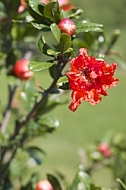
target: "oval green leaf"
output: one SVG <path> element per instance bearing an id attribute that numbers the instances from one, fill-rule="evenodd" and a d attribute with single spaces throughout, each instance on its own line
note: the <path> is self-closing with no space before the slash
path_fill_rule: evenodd
<path id="1" fill-rule="evenodd" d="M 45 31 L 49 31 L 50 30 L 49 26 L 48 26 L 44 24 L 37 23 L 33 21 L 31 23 L 33 26 L 39 30 Z"/>
<path id="2" fill-rule="evenodd" d="M 68 82 L 68 77 L 67 76 L 63 76 L 62 78 L 61 76 L 57 82 L 57 86 L 62 86 L 63 84 Z"/>
<path id="3" fill-rule="evenodd" d="M 54 63 L 46 62 L 40 62 L 34 61 L 30 61 L 29 65 L 29 69 L 33 71 L 39 71 L 44 70 L 50 68 L 53 64 Z"/>
<path id="4" fill-rule="evenodd" d="M 85 32 L 91 32 L 89 31 L 96 32 L 103 32 L 103 25 L 101 24 L 94 23 L 84 20 L 81 21 L 76 24 L 76 33 Z"/>
<path id="5" fill-rule="evenodd" d="M 64 33 L 61 34 L 61 35 L 59 47 L 60 51 L 63 52 L 67 51 L 71 46 L 71 37 L 68 35 Z"/>
<path id="6" fill-rule="evenodd" d="M 60 38 L 61 32 L 58 26 L 56 25 L 58 24 L 53 23 L 53 25 L 52 23 L 50 27 L 53 34 L 58 43 L 60 42 Z"/>

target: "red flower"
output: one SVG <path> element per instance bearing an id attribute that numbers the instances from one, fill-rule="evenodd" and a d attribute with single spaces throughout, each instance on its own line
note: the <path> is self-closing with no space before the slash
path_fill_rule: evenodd
<path id="1" fill-rule="evenodd" d="M 117 67 L 117 63 L 111 63 L 113 64 L 109 65 L 103 60 L 94 58 L 93 56 L 89 57 L 85 48 L 81 48 L 80 50 L 80 54 L 78 57 L 74 58 L 70 61 L 71 71 L 67 72 L 66 75 L 68 76 L 69 82 L 69 86 L 72 91 L 71 98 L 72 96 L 72 101 L 70 105 L 69 106 L 70 110 L 75 111 L 76 111 L 77 107 L 81 104 L 82 100 L 83 100 L 90 103 L 90 104 L 95 105 L 101 101 L 102 100 L 101 95 L 107 96 L 106 90 L 110 88 L 111 87 L 116 86 L 118 82 L 118 79 L 113 77 L 115 71 Z"/>

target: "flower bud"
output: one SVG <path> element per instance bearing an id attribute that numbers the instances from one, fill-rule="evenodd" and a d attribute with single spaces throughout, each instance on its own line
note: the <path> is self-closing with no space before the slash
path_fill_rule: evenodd
<path id="1" fill-rule="evenodd" d="M 14 66 L 12 71 L 14 75 L 22 80 L 26 80 L 30 79 L 33 75 L 33 72 L 29 70 L 28 66 L 29 62 L 30 61 L 23 59 L 21 59 L 17 61 Z"/>
<path id="2" fill-rule="evenodd" d="M 75 24 L 72 20 L 68 18 L 66 18 L 62 19 L 58 24 L 59 29 L 60 27 L 61 32 L 65 33 L 71 36 L 75 33 L 76 29 L 76 25 Z"/>
<path id="3" fill-rule="evenodd" d="M 50 182 L 46 180 L 41 180 L 43 181 L 39 181 L 36 185 L 36 190 L 54 190 Z"/>
<path id="4" fill-rule="evenodd" d="M 102 142 L 104 143 L 99 144 L 98 149 L 101 154 L 105 157 L 111 157 L 112 155 L 112 153 L 109 146 L 106 142 Z"/>

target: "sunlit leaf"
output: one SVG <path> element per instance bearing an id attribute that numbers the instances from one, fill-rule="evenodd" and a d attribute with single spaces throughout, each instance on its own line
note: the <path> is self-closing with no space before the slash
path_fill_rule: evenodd
<path id="1" fill-rule="evenodd" d="M 59 89 L 68 90 L 69 89 L 69 85 L 68 78 L 67 76 L 64 76 L 62 77 L 58 80 L 57 85 Z"/>
<path id="2" fill-rule="evenodd" d="M 29 5 L 27 7 L 29 12 L 34 19 L 38 21 L 41 21 L 42 17 L 40 16 L 42 16 L 39 11 L 38 8 L 38 2 L 34 0 L 29 0 L 27 5 Z"/>
<path id="3" fill-rule="evenodd" d="M 68 82 L 68 77 L 67 76 L 63 76 L 62 78 L 61 76 L 57 82 L 57 86 L 63 86 L 61 85 Z"/>
<path id="4" fill-rule="evenodd" d="M 46 126 L 52 128 L 57 128 L 59 126 L 59 122 L 55 117 L 47 116 L 45 117 L 43 117 L 38 120 L 38 123 L 44 126 Z"/>
<path id="5" fill-rule="evenodd" d="M 39 30 L 44 31 L 49 31 L 50 30 L 49 26 L 42 24 L 41 23 L 31 22 L 32 25 Z"/>
<path id="6" fill-rule="evenodd" d="M 69 18 L 79 18 L 82 13 L 83 13 L 83 10 L 82 9 L 74 8 L 72 9 L 71 10 L 71 15 L 70 13 Z"/>
<path id="7" fill-rule="evenodd" d="M 79 185 L 81 188 L 82 189 L 91 190 L 91 179 L 89 175 L 84 171 L 83 166 L 80 165 L 76 175 L 70 189 L 73 190 L 79 190 Z"/>
<path id="8" fill-rule="evenodd" d="M 30 111 L 34 104 L 37 98 L 38 94 L 36 91 L 36 86 L 34 78 L 32 78 L 32 79 L 28 81 L 25 83 L 24 84 L 22 87 L 20 94 L 21 101 L 21 105 L 25 111 L 28 111 L 26 112 Z"/>
<path id="9" fill-rule="evenodd" d="M 53 63 L 47 62 L 40 62 L 34 61 L 30 61 L 29 65 L 29 69 L 33 71 L 39 71 L 47 69 L 53 65 Z"/>
<path id="10" fill-rule="evenodd" d="M 56 25 L 58 24 L 53 23 L 53 25 L 52 23 L 50 27 L 53 34 L 58 43 L 59 43 L 60 39 L 61 32 L 58 26 Z"/>
<path id="11" fill-rule="evenodd" d="M 91 32 L 89 31 L 98 32 L 103 32 L 103 25 L 101 24 L 94 23 L 84 20 L 77 22 L 76 25 L 76 33 L 85 32 Z"/>

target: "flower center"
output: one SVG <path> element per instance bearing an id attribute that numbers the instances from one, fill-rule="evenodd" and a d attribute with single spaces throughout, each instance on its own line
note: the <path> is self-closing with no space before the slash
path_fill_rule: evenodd
<path id="1" fill-rule="evenodd" d="M 86 83 L 89 87 L 92 83 L 94 83 L 97 76 L 95 72 L 94 71 L 90 71 L 89 68 L 83 68 L 85 69 L 80 69 L 80 73 L 82 77 L 82 78 Z"/>

